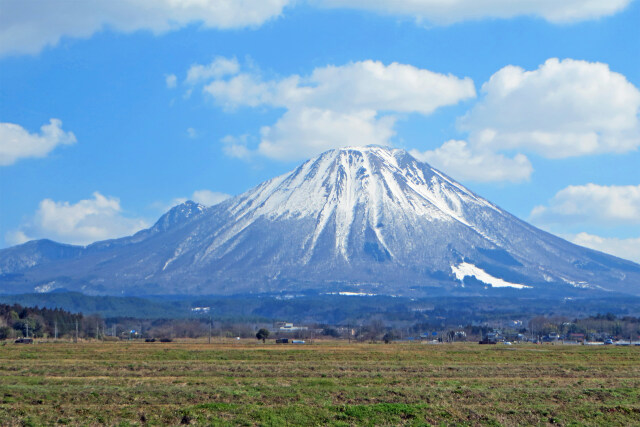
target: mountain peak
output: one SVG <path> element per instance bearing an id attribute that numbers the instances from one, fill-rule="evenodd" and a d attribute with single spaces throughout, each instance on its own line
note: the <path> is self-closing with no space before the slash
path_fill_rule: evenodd
<path id="1" fill-rule="evenodd" d="M 243 229 L 264 218 L 271 220 L 304 220 L 314 224 L 303 250 L 303 260 L 308 262 L 326 238 L 331 242 L 333 253 L 348 262 L 352 259 L 353 237 L 367 231 L 367 245 L 382 259 L 392 259 L 395 255 L 388 242 L 398 237 L 384 231 L 385 225 L 390 230 L 402 223 L 404 227 L 413 227 L 422 222 L 455 223 L 474 229 L 473 211 L 479 208 L 498 209 L 440 172 L 417 160 L 403 150 L 376 146 L 341 148 L 325 152 L 303 164 L 291 172 L 266 182 L 250 191 L 233 199 L 226 205 L 229 213 L 237 219 L 236 226 L 229 234 L 222 234 L 215 245 L 224 245 L 237 229 Z"/>
<path id="2" fill-rule="evenodd" d="M 187 220 L 202 214 L 207 208 L 204 205 L 188 200 L 173 207 L 166 213 L 162 216 L 159 219 L 154 225 L 151 230 L 156 231 L 165 231 L 175 226 L 183 223 Z"/>
<path id="3" fill-rule="evenodd" d="M 358 146 L 350 146 L 342 147 L 326 151 L 306 162 L 313 162 L 319 159 L 328 157 L 339 158 L 345 156 L 362 156 L 375 157 L 387 161 L 396 166 L 398 166 L 404 161 L 418 161 L 410 155 L 406 150 L 379 145 L 371 144 L 372 145 Z"/>
<path id="4" fill-rule="evenodd" d="M 384 152 L 388 153 L 401 152 L 406 152 L 406 150 L 375 144 L 371 144 L 367 145 L 363 145 L 357 146 L 358 145 L 340 147 L 328 150 L 319 155 L 330 152 L 346 152 L 355 151 L 364 153 L 365 152 L 377 153 Z"/>
<path id="5" fill-rule="evenodd" d="M 463 205 L 470 203 L 494 208 L 492 204 L 474 194 L 427 164 L 417 160 L 404 150 L 376 146 L 346 147 L 327 151 L 304 163 L 293 171 L 271 180 L 236 198 L 229 208 L 234 214 L 272 217 L 290 217 L 311 216 L 321 221 L 335 215 L 334 220 L 343 224 L 353 219 L 350 215 L 360 207 L 365 208 L 367 216 L 373 226 L 381 221 L 381 216 L 409 215 L 413 213 L 424 218 L 453 219 L 467 223 L 464 219 Z"/>

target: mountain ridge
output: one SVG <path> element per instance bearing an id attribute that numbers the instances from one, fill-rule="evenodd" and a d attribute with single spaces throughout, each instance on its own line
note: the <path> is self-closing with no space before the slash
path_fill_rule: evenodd
<path id="1" fill-rule="evenodd" d="M 0 288 L 23 292 L 25 287 L 48 289 L 63 288 L 98 294 L 155 294 L 166 293 L 219 294 L 279 292 L 312 289 L 322 292 L 348 291 L 395 295 L 420 295 L 440 291 L 480 293 L 498 288 L 512 288 L 525 292 L 595 290 L 640 294 L 640 265 L 572 244 L 526 223 L 469 190 L 445 174 L 417 160 L 404 150 L 372 146 L 333 149 L 301 164 L 292 171 L 269 180 L 244 193 L 209 208 L 190 202 L 172 208 L 150 228 L 129 237 L 88 245 L 80 255 L 61 259 L 46 259 L 42 264 L 15 270 L 5 268 L 12 248 L 0 251 Z M 13 265 L 29 265 L 28 260 Z"/>

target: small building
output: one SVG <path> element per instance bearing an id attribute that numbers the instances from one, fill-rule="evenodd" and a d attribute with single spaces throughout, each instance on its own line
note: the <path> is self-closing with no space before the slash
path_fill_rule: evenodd
<path id="1" fill-rule="evenodd" d="M 459 340 L 465 340 L 467 337 L 467 335 L 465 331 L 459 330 L 461 331 L 455 331 L 454 335 L 454 339 Z"/>
<path id="2" fill-rule="evenodd" d="M 579 333 L 570 333 L 568 339 L 574 341 L 583 342 L 585 339 L 585 334 Z"/>
<path id="3" fill-rule="evenodd" d="M 496 342 L 505 340 L 504 339 L 502 335 L 501 331 L 497 330 L 492 331 L 494 332 L 490 332 L 486 334 L 485 339 L 488 341 Z"/>
<path id="4" fill-rule="evenodd" d="M 542 341 L 545 342 L 555 342 L 560 340 L 560 338 L 559 334 L 555 332 L 552 332 L 547 335 L 542 337 Z"/>
<path id="5" fill-rule="evenodd" d="M 292 332 L 299 331 L 308 330 L 308 327 L 304 326 L 295 326 L 293 323 L 289 322 L 275 322 L 274 326 L 277 332 Z"/>

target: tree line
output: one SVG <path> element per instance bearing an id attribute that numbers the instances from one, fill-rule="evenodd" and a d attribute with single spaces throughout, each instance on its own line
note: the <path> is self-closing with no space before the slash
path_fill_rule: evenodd
<path id="1" fill-rule="evenodd" d="M 0 304 L 0 340 L 24 337 L 38 338 L 59 336 L 58 337 L 68 336 L 76 333 L 76 324 L 79 332 L 84 332 L 86 325 L 86 318 L 82 314 L 69 312 L 58 308 L 52 309 L 48 308 L 30 307 L 24 307 L 18 304 L 9 305 L 7 304 Z"/>
<path id="2" fill-rule="evenodd" d="M 536 338 L 553 333 L 569 338 L 573 334 L 581 334 L 593 338 L 616 337 L 637 339 L 640 334 L 640 318 L 629 316 L 617 316 L 611 313 L 573 319 L 563 316 L 537 316 L 527 319 L 518 326 L 507 326 L 504 321 L 498 320 L 466 325 L 441 319 L 434 322 L 399 319 L 388 320 L 382 313 L 372 314 L 367 320 L 357 319 L 339 324 L 317 323 L 306 322 L 307 329 L 287 333 L 281 336 L 299 339 L 322 338 L 345 339 L 361 341 L 392 341 L 400 339 L 425 338 L 453 341 L 476 340 L 497 329 L 503 330 L 505 337 L 523 334 L 528 338 Z M 0 304 L 0 340 L 28 337 L 35 338 L 87 339 L 159 339 L 217 337 L 240 338 L 256 337 L 261 329 L 268 330 L 271 326 L 269 321 L 247 321 L 217 320 L 207 316 L 191 319 L 144 319 L 129 317 L 114 317 L 105 319 L 98 315 L 85 315 L 56 308 L 25 307 L 19 304 Z M 276 338 L 282 335 L 275 330 L 271 335 Z M 263 333 L 259 339 L 272 337 Z"/>

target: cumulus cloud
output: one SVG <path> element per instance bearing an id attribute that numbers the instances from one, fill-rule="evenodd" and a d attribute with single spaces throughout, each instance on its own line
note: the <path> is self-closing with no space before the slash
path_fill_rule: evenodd
<path id="1" fill-rule="evenodd" d="M 533 167 L 525 155 L 517 154 L 512 158 L 488 151 L 481 151 L 475 152 L 466 141 L 451 140 L 446 142 L 440 147 L 434 150 L 421 152 L 417 150 L 411 150 L 411 154 L 418 159 L 426 162 L 450 175 L 456 179 L 480 182 L 494 182 L 498 181 L 519 182 L 528 180 L 533 172 Z"/>
<path id="2" fill-rule="evenodd" d="M 404 64 L 393 63 L 386 65 L 378 61 L 367 60 L 348 64 L 341 66 L 328 66 L 315 69 L 310 75 L 305 77 L 294 75 L 278 80 L 263 81 L 259 75 L 242 73 L 229 80 L 217 80 L 207 85 L 204 90 L 218 102 L 228 107 L 248 106 L 253 107 L 263 105 L 293 109 L 297 107 L 311 107 L 345 112 L 368 110 L 402 112 L 415 112 L 423 114 L 429 114 L 439 107 L 456 104 L 462 100 L 474 98 L 476 94 L 473 82 L 470 78 L 459 78 L 450 74 L 446 75 Z"/>
<path id="3" fill-rule="evenodd" d="M 530 216 L 533 221 L 544 224 L 559 223 L 588 223 L 600 225 L 640 224 L 640 186 L 605 186 L 594 184 L 588 184 L 579 186 L 569 186 L 559 191 L 550 201 L 548 206 L 536 206 L 532 211 Z"/>
<path id="4" fill-rule="evenodd" d="M 286 86 L 293 86 L 295 91 L 299 77 L 290 78 L 279 82 L 275 81 L 263 82 L 259 76 L 244 73 L 227 80 L 217 80 L 210 83 L 204 88 L 204 92 L 212 96 L 218 104 L 229 110 L 242 106 L 255 107 L 266 105 L 274 107 L 281 107 L 285 106 L 286 98 L 279 98 L 280 94 L 286 95 Z"/>
<path id="5" fill-rule="evenodd" d="M 7 244 L 12 245 L 19 245 L 27 242 L 32 239 L 28 237 L 25 233 L 19 230 L 8 231 L 5 235 L 5 240 Z"/>
<path id="6" fill-rule="evenodd" d="M 175 74 L 165 75 L 165 81 L 167 88 L 171 89 L 176 87 L 177 85 L 177 77 Z"/>
<path id="7" fill-rule="evenodd" d="M 521 152 L 533 152 L 548 158 L 561 158 L 602 153 L 621 153 L 633 150 L 640 146 L 640 91 L 622 75 L 611 71 L 606 64 L 568 59 L 561 61 L 552 57 L 534 71 L 526 71 L 519 67 L 507 66 L 497 72 L 482 86 L 480 99 L 472 109 L 458 121 L 459 129 L 469 133 L 467 141 L 448 141 L 438 148 L 424 152 L 414 150 L 413 154 L 461 180 L 482 181 L 521 181 L 529 179 L 533 169 L 530 160 Z"/>
<path id="8" fill-rule="evenodd" d="M 254 156 L 255 152 L 248 147 L 248 142 L 251 138 L 251 136 L 247 134 L 238 136 L 228 135 L 222 138 L 221 141 L 223 145 L 222 149 L 225 154 L 230 157 L 248 160 Z"/>
<path id="9" fill-rule="evenodd" d="M 377 118 L 375 111 L 367 110 L 350 113 L 341 113 L 333 111 L 314 108 L 302 108 L 288 111 L 274 126 L 261 128 L 262 138 L 257 151 L 267 157 L 279 160 L 294 160 L 311 157 L 316 154 L 334 148 L 355 145 L 375 144 L 380 145 L 389 145 L 389 140 L 394 134 L 393 128 L 394 118 L 389 116 Z"/>
<path id="10" fill-rule="evenodd" d="M 375 61 L 368 60 L 339 66 L 329 66 L 317 68 L 308 76 L 293 75 L 274 80 L 265 80 L 257 73 L 239 73 L 227 79 L 216 79 L 205 85 L 203 90 L 224 108 L 231 110 L 243 107 L 257 107 L 286 108 L 286 112 L 274 125 L 263 127 L 260 132 L 261 140 L 255 153 L 279 160 L 294 160 L 309 157 L 327 149 L 344 146 L 374 144 L 389 145 L 394 133 L 393 126 L 396 120 L 393 114 L 408 113 L 430 114 L 439 107 L 455 104 L 463 100 L 475 97 L 475 87 L 471 79 L 436 73 L 408 65 L 393 63 L 388 65 Z M 244 140 L 229 136 L 223 139 L 225 152 L 236 157 L 248 158 L 252 153 Z"/>
<path id="11" fill-rule="evenodd" d="M 203 205 L 208 206 L 212 206 L 218 204 L 231 197 L 231 195 L 224 193 L 204 189 L 202 190 L 197 190 L 188 198 L 177 198 L 173 200 L 170 206 L 165 209 L 167 209 L 190 200 Z"/>
<path id="12" fill-rule="evenodd" d="M 56 46 L 62 37 L 87 38 L 104 28 L 127 33 L 142 30 L 147 30 L 157 34 L 178 29 L 194 23 L 206 28 L 227 29 L 258 26 L 270 19 L 280 16 L 284 8 L 291 0 L 123 0 L 113 1 L 99 0 L 65 1 L 58 2 L 35 0 L 2 0 L 0 19 L 0 55 L 28 53 L 38 53 L 44 46 Z"/>
<path id="13" fill-rule="evenodd" d="M 482 87 L 482 97 L 470 111 L 458 121 L 459 129 L 468 133 L 467 141 L 447 141 L 440 147 L 425 152 L 413 151 L 414 155 L 461 179 L 477 181 L 522 181 L 530 178 L 534 168 L 525 154 L 530 151 L 552 159 L 600 153 L 621 153 L 636 149 L 640 144 L 640 91 L 621 74 L 611 71 L 606 64 L 567 59 L 561 61 L 552 57 L 532 72 L 511 65 L 499 70 Z M 274 125 L 263 127 L 258 148 L 250 148 L 246 138 L 225 137 L 223 150 L 231 156 L 248 159 L 257 154 L 280 160 L 301 159 L 333 147 L 372 143 L 389 146 L 395 133 L 393 127 L 397 115 L 406 113 L 431 114 L 435 109 L 475 97 L 474 84 L 470 79 L 436 73 L 404 64 L 389 64 L 368 60 L 343 65 L 319 67 L 306 76 L 292 75 L 276 79 L 264 79 L 258 71 L 243 72 L 239 70 L 225 78 L 214 78 L 204 84 L 203 91 L 224 109 L 231 110 L 246 107 L 284 108 L 286 112 Z"/>
<path id="14" fill-rule="evenodd" d="M 119 199 L 103 195 L 95 191 L 92 198 L 81 200 L 74 204 L 65 201 L 59 202 L 49 199 L 45 199 L 41 201 L 35 215 L 20 226 L 18 230 L 10 231 L 5 237 L 8 243 L 15 244 L 34 239 L 46 238 L 65 243 L 84 245 L 97 241 L 130 235 L 150 225 L 143 219 L 124 216 L 121 208 Z"/>
<path id="15" fill-rule="evenodd" d="M 311 0 L 316 4 L 328 7 L 342 7 L 363 10 L 369 10 L 382 13 L 413 17 L 419 22 L 425 21 L 430 23 L 444 25 L 467 20 L 477 20 L 485 18 L 510 18 L 518 16 L 530 16 L 539 17 L 554 23 L 567 23 L 588 20 L 610 15 L 623 10 L 632 0 L 517 0 L 379 0 Z"/>
<path id="16" fill-rule="evenodd" d="M 54 148 L 60 145 L 68 145 L 76 143 L 76 136 L 71 132 L 66 132 L 62 130 L 62 122 L 58 119 L 51 118 L 48 124 L 42 126 L 39 134 L 29 132 L 19 125 L 11 123 L 0 123 L 0 165 L 4 166 L 13 164 L 20 159 L 32 157 L 44 157 L 50 153 Z"/>
<path id="17" fill-rule="evenodd" d="M 12 54 L 37 53 L 46 46 L 56 46 L 62 38 L 87 38 L 106 28 L 127 33 L 145 29 L 157 34 L 179 29 L 191 24 L 196 24 L 206 28 L 227 29 L 259 26 L 269 20 L 280 16 L 287 5 L 292 4 L 292 0 L 124 0 L 115 1 L 99 0 L 67 1 L 58 2 L 34 0 L 1 0 L 2 13 L 0 17 L 0 55 Z M 576 22 L 611 15 L 624 9 L 632 0 L 457 0 L 310 0 L 311 3 L 322 7 L 346 8 L 375 11 L 390 14 L 413 17 L 420 22 L 424 21 L 435 24 L 448 24 L 461 21 L 489 18 L 509 18 L 519 16 L 534 16 L 558 23 Z"/>
<path id="18" fill-rule="evenodd" d="M 564 237 L 576 244 L 600 251 L 625 259 L 640 263 L 640 238 L 633 238 L 623 239 L 602 237 L 583 232 L 576 235 Z"/>
<path id="19" fill-rule="evenodd" d="M 208 79 L 225 77 L 227 75 L 232 75 L 238 73 L 239 69 L 239 64 L 236 58 L 216 57 L 209 65 L 194 64 L 189 68 L 185 82 L 188 84 L 195 84 Z"/>
<path id="20" fill-rule="evenodd" d="M 636 149 L 640 144 L 640 91 L 622 75 L 611 71 L 606 64 L 568 59 L 561 61 L 552 57 L 536 70 L 528 72 L 517 66 L 507 66 L 497 72 L 482 87 L 482 98 L 470 112 L 459 121 L 460 127 L 470 133 L 469 140 L 477 147 L 489 150 L 520 149 L 535 152 L 548 158 L 560 158 L 601 153 L 621 153 Z"/>
<path id="21" fill-rule="evenodd" d="M 212 206 L 217 204 L 231 197 L 231 195 L 219 192 L 209 191 L 211 190 L 198 190 L 194 192 L 192 196 L 192 200 L 198 203 L 208 206 Z"/>
<path id="22" fill-rule="evenodd" d="M 0 0 L 0 55 L 13 54 L 38 53 L 46 46 L 55 46 L 64 38 L 87 38 L 104 29 L 128 33 L 145 30 L 158 34 L 179 29 L 194 23 L 204 28 L 227 29 L 259 26 L 269 20 L 280 16 L 286 6 L 293 4 L 294 0 L 117 0 L 50 1 L 32 0 Z M 490 18 L 510 18 L 518 16 L 535 16 L 557 23 L 576 22 L 611 15 L 624 9 L 632 0 L 443 0 L 310 0 L 310 3 L 322 7 L 346 8 L 375 11 L 383 13 L 413 17 L 418 21 L 444 25 L 460 21 Z"/>

